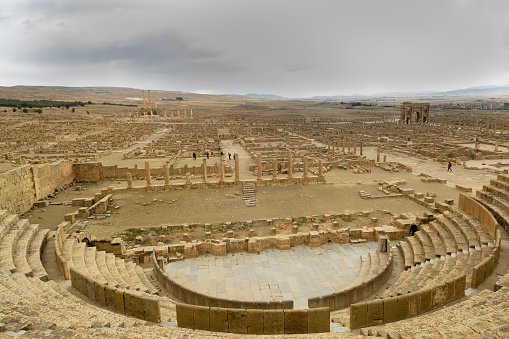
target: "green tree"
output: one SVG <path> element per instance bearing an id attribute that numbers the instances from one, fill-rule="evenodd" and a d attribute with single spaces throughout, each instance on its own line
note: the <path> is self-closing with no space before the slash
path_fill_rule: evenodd
<path id="1" fill-rule="evenodd" d="M 76 112 L 75 111 L 75 108 L 72 108 L 72 113 Z"/>

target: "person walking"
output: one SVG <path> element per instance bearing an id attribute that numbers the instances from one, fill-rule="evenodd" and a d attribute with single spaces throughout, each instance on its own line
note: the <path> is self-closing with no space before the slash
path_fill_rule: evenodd
<path id="1" fill-rule="evenodd" d="M 410 234 L 412 235 L 410 236 L 414 236 L 415 232 L 419 231 L 418 230 L 418 228 L 416 224 L 414 223 L 413 223 L 410 228 L 409 233 Z"/>
<path id="2" fill-rule="evenodd" d="M 229 160 L 231 160 L 231 154 L 229 151 L 228 154 Z"/>
<path id="3" fill-rule="evenodd" d="M 196 154 L 197 153 L 193 152 L 193 159 L 196 160 Z"/>
<path id="4" fill-rule="evenodd" d="M 452 164 L 450 161 L 448 164 L 448 170 L 446 171 L 452 171 Z"/>

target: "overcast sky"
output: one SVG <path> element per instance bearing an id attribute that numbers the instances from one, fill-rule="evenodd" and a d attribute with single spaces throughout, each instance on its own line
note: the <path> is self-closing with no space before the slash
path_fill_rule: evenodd
<path id="1" fill-rule="evenodd" d="M 509 0 L 345 0 L 310 1 L 170 0 L 0 0 L 0 85 L 120 86 L 219 94 L 271 93 L 289 97 L 321 95 L 369 94 L 398 91 L 449 90 L 475 86 L 509 84 Z"/>

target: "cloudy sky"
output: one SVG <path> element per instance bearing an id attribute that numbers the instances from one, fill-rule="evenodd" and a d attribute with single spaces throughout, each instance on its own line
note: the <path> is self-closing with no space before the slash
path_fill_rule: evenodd
<path id="1" fill-rule="evenodd" d="M 318 0 L 312 1 L 266 0 L 158 0 L 0 0 L 0 85 L 122 86 L 219 94 L 271 93 L 289 97 L 321 95 L 369 94 L 400 91 L 447 90 L 477 86 L 509 84 L 509 0 Z"/>

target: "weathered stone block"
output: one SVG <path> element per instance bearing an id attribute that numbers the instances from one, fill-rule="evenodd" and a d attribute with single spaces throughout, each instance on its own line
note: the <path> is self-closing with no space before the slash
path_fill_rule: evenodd
<path id="1" fill-rule="evenodd" d="M 264 334 L 280 334 L 284 333 L 284 323 L 285 319 L 284 315 L 284 311 L 278 310 L 264 310 L 263 327 L 264 325 Z"/>
<path id="2" fill-rule="evenodd" d="M 228 319 L 228 332 L 233 333 L 243 334 L 247 334 L 247 311 L 240 309 L 228 309 L 227 313 Z"/>
<path id="3" fill-rule="evenodd" d="M 284 334 L 297 334 L 308 333 L 308 319 L 307 310 L 300 310 L 284 310 Z"/>
<path id="4" fill-rule="evenodd" d="M 228 332 L 228 318 L 227 309 L 215 307 L 210 307 L 209 312 L 209 321 L 210 331 L 219 332 Z"/>
<path id="5" fill-rule="evenodd" d="M 125 308 L 124 291 L 117 289 L 115 289 L 115 308 L 117 312 L 121 313 L 125 313 Z"/>
<path id="6" fill-rule="evenodd" d="M 193 313 L 195 330 L 196 329 L 209 331 L 210 329 L 209 312 L 210 308 L 209 307 L 201 306 L 194 306 L 194 311 Z"/>
<path id="7" fill-rule="evenodd" d="M 308 333 L 317 333 L 330 332 L 330 309 L 326 307 L 324 308 L 317 308 L 308 310 Z"/>
<path id="8" fill-rule="evenodd" d="M 144 314 L 144 318 L 142 319 L 155 323 L 160 323 L 161 321 L 161 315 L 159 302 L 159 298 L 154 296 L 146 295 L 144 295 L 142 299 L 143 305 Z"/>
<path id="9" fill-rule="evenodd" d="M 258 310 L 248 309 L 247 312 L 247 333 L 250 334 L 263 334 L 264 326 L 263 327 L 264 321 L 264 311 L 262 310 Z"/>
<path id="10" fill-rule="evenodd" d="M 374 300 L 367 303 L 367 324 L 365 325 L 370 326 L 379 325 L 383 323 L 384 315 L 384 313 L 383 300 L 379 299 L 375 300 Z"/>
<path id="11" fill-rule="evenodd" d="M 143 304 L 143 300 L 140 294 L 133 292 L 129 291 L 125 291 L 124 294 L 125 312 L 126 314 L 140 319 L 144 319 L 145 314 L 144 313 Z"/>
<path id="12" fill-rule="evenodd" d="M 361 303 L 353 304 L 350 307 L 350 326 L 353 330 L 354 329 L 367 326 L 367 305 L 366 301 Z"/>
<path id="13" fill-rule="evenodd" d="M 177 322 L 178 326 L 184 328 L 194 329 L 195 328 L 194 321 L 194 308 L 195 306 L 187 304 L 178 303 L 176 306 Z"/>

